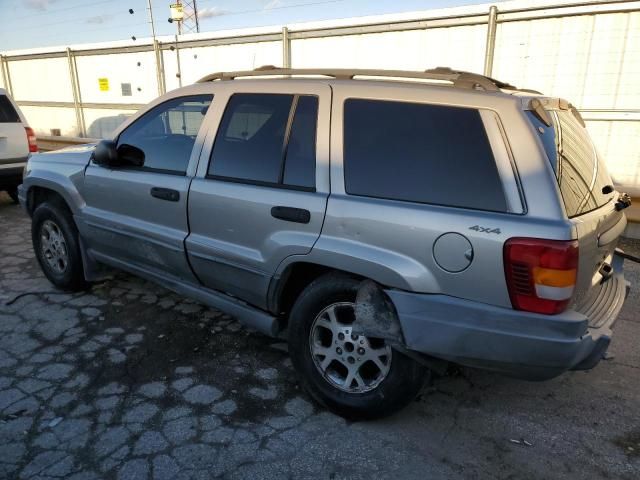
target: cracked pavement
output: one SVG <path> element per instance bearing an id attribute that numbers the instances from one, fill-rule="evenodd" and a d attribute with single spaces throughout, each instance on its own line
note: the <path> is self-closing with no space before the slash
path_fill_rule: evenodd
<path id="1" fill-rule="evenodd" d="M 317 407 L 299 388 L 283 340 L 269 338 L 243 327 L 232 318 L 125 273 L 115 273 L 114 277 L 80 294 L 58 293 L 42 274 L 32 252 L 28 216 L 0 192 L 0 479 L 127 479 L 290 478 L 337 479 L 346 478 L 459 479 L 640 478 L 640 294 L 640 265 L 625 262 L 627 278 L 632 281 L 632 292 L 617 323 L 610 352 L 613 357 L 589 372 L 572 372 L 545 383 L 524 382 L 470 369 L 458 369 L 426 386 L 416 401 L 399 414 L 374 422 L 348 422 Z M 640 254 L 640 242 L 624 242 L 629 253 Z M 6 305 L 8 301 L 26 292 L 35 292 Z"/>

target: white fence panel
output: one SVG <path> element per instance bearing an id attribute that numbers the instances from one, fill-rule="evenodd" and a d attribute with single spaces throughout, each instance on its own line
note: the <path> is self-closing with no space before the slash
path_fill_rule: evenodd
<path id="1" fill-rule="evenodd" d="M 82 102 L 95 103 L 147 103 L 158 96 L 155 59 L 154 52 L 123 53 L 105 55 L 77 56 L 76 61 Z M 100 79 L 106 79 L 108 83 L 105 90 L 105 82 L 101 90 Z M 125 90 L 128 84 L 131 90 Z M 122 93 L 132 93 L 126 96 Z"/>
<path id="2" fill-rule="evenodd" d="M 517 0 L 498 3 L 497 26 L 492 76 L 521 87 L 531 88 L 570 100 L 582 111 L 591 132 L 617 183 L 640 196 L 640 2 L 559 0 L 555 2 Z M 9 67 L 14 96 L 38 134 L 50 134 L 52 129 L 59 129 L 62 135 L 105 137 L 139 105 L 158 97 L 158 74 L 166 91 L 190 84 L 211 72 L 252 69 L 264 65 L 284 65 L 283 47 L 278 27 L 265 27 L 182 37 L 177 44 L 168 37 L 158 37 L 162 44 L 160 73 L 156 64 L 156 54 L 148 42 L 118 42 L 80 46 L 76 60 L 79 89 L 77 113 L 73 108 L 74 98 L 68 60 L 63 48 L 6 53 L 2 62 Z M 332 67 L 421 70 L 441 66 L 483 73 L 490 4 L 433 11 L 292 25 L 290 31 L 290 58 L 292 68 Z"/>
<path id="3" fill-rule="evenodd" d="M 182 85 L 189 85 L 206 75 L 217 71 L 250 70 L 266 64 L 280 66 L 282 61 L 282 47 L 281 42 L 261 42 L 190 48 L 180 47 L 179 51 Z M 179 84 L 177 76 L 177 59 L 175 50 L 164 50 L 163 55 L 167 90 L 178 88 Z"/>
<path id="4" fill-rule="evenodd" d="M 84 110 L 85 123 L 87 131 L 86 136 L 90 138 L 108 138 L 112 135 L 113 131 L 131 115 L 137 110 L 128 109 L 101 109 L 89 108 Z"/>
<path id="5" fill-rule="evenodd" d="M 61 58 L 51 58 L 13 61 L 9 62 L 12 88 L 13 87 L 13 98 L 18 101 L 46 101 L 73 102 L 73 96 L 67 57 Z"/>
<path id="6" fill-rule="evenodd" d="M 482 72 L 484 57 L 486 25 L 455 27 L 357 35 L 339 36 L 293 40 L 291 45 L 292 67 L 297 68 L 328 67 L 357 68 L 383 68 L 390 69 L 423 70 L 439 66 L 449 66 L 453 68 Z"/>
<path id="7" fill-rule="evenodd" d="M 76 118 L 74 108 L 56 107 L 28 106 L 21 106 L 20 108 L 32 128 L 35 130 L 37 135 L 53 135 L 53 130 L 59 129 L 62 136 L 77 136 L 79 129 Z"/>

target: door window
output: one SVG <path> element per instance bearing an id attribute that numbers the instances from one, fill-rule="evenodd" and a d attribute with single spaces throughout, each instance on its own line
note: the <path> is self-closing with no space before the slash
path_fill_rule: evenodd
<path id="1" fill-rule="evenodd" d="M 213 178 L 254 184 L 306 189 L 313 189 L 315 185 L 315 162 L 318 98 L 314 96 L 277 94 L 235 94 L 230 99 L 219 127 L 211 157 L 208 174 Z"/>
<path id="2" fill-rule="evenodd" d="M 133 123 L 118 137 L 118 145 L 127 144 L 140 148 L 145 154 L 144 168 L 168 173 L 185 174 L 196 138 L 204 118 L 214 95 L 195 95 L 193 96 L 175 98 L 155 107 Z"/>

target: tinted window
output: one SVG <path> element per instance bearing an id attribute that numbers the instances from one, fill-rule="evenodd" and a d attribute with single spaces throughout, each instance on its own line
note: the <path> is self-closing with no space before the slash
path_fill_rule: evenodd
<path id="1" fill-rule="evenodd" d="M 553 122 L 553 127 L 548 127 L 538 120 L 532 113 L 528 112 L 531 121 L 541 136 L 547 154 L 556 174 L 566 212 L 569 217 L 574 217 L 593 210 L 605 204 L 611 196 L 602 194 L 602 187 L 613 183 L 606 169 L 598 157 L 587 131 L 575 117 L 571 111 L 550 111 L 550 116 Z"/>
<path id="2" fill-rule="evenodd" d="M 473 109 L 398 102 L 352 99 L 345 101 L 344 120 L 344 162 L 346 191 L 350 194 L 495 211 L 506 211 L 506 201 L 488 139 L 479 112 Z"/>
<path id="3" fill-rule="evenodd" d="M 138 119 L 121 134 L 118 139 L 118 145 L 125 144 L 133 145 L 143 150 L 145 154 L 145 168 L 161 170 L 169 172 L 184 173 L 187 167 L 194 143 L 205 115 L 213 97 L 212 95 L 199 95 L 176 98 L 159 105 Z"/>
<path id="4" fill-rule="evenodd" d="M 312 188 L 315 184 L 315 139 L 318 101 L 316 97 L 275 94 L 235 94 L 230 99 L 217 133 L 208 174 L 216 177 L 275 185 L 283 184 L 299 187 Z"/>
<path id="5" fill-rule="evenodd" d="M 317 117 L 318 107 L 318 98 L 310 96 L 301 96 L 298 101 L 287 148 L 284 176 L 283 182 L 288 185 L 312 188 L 315 184 L 316 144 Z"/>
<path id="6" fill-rule="evenodd" d="M 0 95 L 0 123 L 19 123 L 20 121 L 19 117 L 16 111 L 9 100 L 5 95 Z"/>
<path id="7" fill-rule="evenodd" d="M 279 182 L 286 128 L 294 95 L 250 94 L 235 94 L 230 99 L 217 134 L 212 155 L 213 160 L 209 173 L 217 176 L 271 183 Z"/>

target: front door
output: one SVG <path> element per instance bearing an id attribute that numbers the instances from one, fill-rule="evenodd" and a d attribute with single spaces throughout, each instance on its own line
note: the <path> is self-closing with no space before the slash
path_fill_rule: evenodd
<path id="1" fill-rule="evenodd" d="M 288 256 L 308 254 L 320 235 L 329 191 L 328 155 L 331 90 L 329 86 L 310 82 L 293 86 L 288 82 L 255 85 L 247 83 L 240 92 L 234 84 L 216 95 L 209 131 L 217 133 L 206 140 L 196 178 L 192 182 L 188 205 L 191 232 L 186 242 L 190 262 L 199 279 L 208 287 L 231 294 L 259 307 L 265 307 L 268 285 L 279 264 Z"/>
<path id="2" fill-rule="evenodd" d="M 173 276 L 182 281 L 197 282 L 188 264 L 184 248 L 184 241 L 188 233 L 187 204 L 189 186 L 205 134 L 200 130 L 213 95 L 194 95 L 172 99 L 158 105 L 136 120 L 118 136 L 118 146 L 125 144 L 136 146 L 146 154 L 143 167 L 128 166 L 117 168 L 106 168 L 92 163 L 87 167 L 83 195 L 87 203 L 82 212 L 81 233 L 90 251 L 96 258 L 125 268 L 129 266 L 158 274 Z"/>

